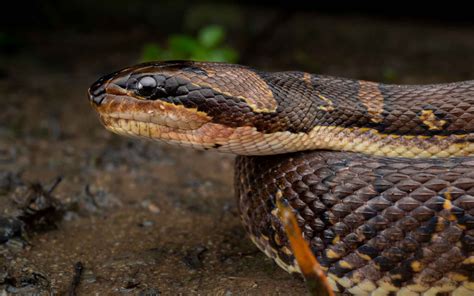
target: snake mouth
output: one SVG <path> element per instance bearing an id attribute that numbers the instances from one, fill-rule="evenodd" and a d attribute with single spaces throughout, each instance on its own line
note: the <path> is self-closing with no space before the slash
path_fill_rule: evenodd
<path id="1" fill-rule="evenodd" d="M 215 144 L 212 137 L 209 135 L 215 132 L 210 126 L 206 124 L 199 128 L 195 129 L 188 129 L 188 130 L 170 127 L 163 125 L 150 122 L 146 122 L 104 115 L 100 118 L 106 129 L 117 134 L 137 138 L 144 138 L 161 142 L 199 149 L 208 149 L 215 148 Z"/>
<path id="2" fill-rule="evenodd" d="M 198 149 L 202 149 L 206 150 L 220 147 L 219 141 L 227 142 L 229 138 L 234 132 L 233 128 L 224 127 L 210 122 L 210 118 L 204 115 L 200 114 L 196 110 L 184 109 L 180 106 L 157 103 L 144 109 L 136 99 L 122 96 L 115 96 L 111 101 L 111 95 L 107 95 L 105 99 L 107 103 L 101 105 L 101 107 L 96 107 L 100 120 L 107 130 L 117 134 L 131 137 L 148 139 Z M 127 106 L 132 102 L 133 106 Z"/>
<path id="3" fill-rule="evenodd" d="M 115 88 L 108 88 L 106 93 L 98 96 L 96 100 L 102 101 L 99 105 L 93 104 L 100 117 L 103 124 L 107 127 L 121 120 L 129 123 L 134 122 L 141 125 L 159 126 L 177 131 L 181 131 L 194 130 L 211 121 L 211 118 L 202 112 L 182 106 L 176 105 L 162 101 L 149 101 L 137 99 L 131 96 L 125 91 Z M 137 131 L 130 128 L 130 133 L 136 133 Z"/>

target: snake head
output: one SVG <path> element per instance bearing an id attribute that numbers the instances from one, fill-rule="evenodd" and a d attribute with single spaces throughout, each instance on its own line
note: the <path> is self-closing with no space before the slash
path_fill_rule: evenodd
<path id="1" fill-rule="evenodd" d="M 88 91 L 90 101 L 106 128 L 116 133 L 132 136 L 144 137 L 201 149 L 209 149 L 214 148 L 224 152 L 232 152 L 242 154 L 255 154 L 252 144 L 247 147 L 248 152 L 241 152 L 241 147 L 245 142 L 238 138 L 244 136 L 248 138 L 254 129 L 256 136 L 261 135 L 256 130 L 254 118 L 262 114 L 275 112 L 277 104 L 267 83 L 255 71 L 243 66 L 220 63 L 203 63 L 187 61 L 172 62 L 161 62 L 147 63 L 127 68 L 105 76 L 96 81 Z M 247 140 L 252 142 L 254 138 Z"/>
<path id="2" fill-rule="evenodd" d="M 186 106 L 177 104 L 172 101 L 189 94 L 188 88 L 192 87 L 191 80 L 182 76 L 183 71 L 178 67 L 183 63 L 173 62 L 166 63 L 148 63 L 126 68 L 105 76 L 96 81 L 89 89 L 88 93 L 91 104 L 95 108 L 106 127 L 118 132 L 122 129 L 130 135 L 143 136 L 160 136 L 152 134 L 154 125 L 171 129 L 184 130 L 195 130 L 210 120 L 203 112 L 199 112 L 195 106 Z M 142 130 L 137 130 L 137 127 L 149 129 L 146 133 Z"/>

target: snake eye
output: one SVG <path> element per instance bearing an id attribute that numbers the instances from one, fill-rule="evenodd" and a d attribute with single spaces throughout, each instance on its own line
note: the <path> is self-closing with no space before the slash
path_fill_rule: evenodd
<path id="1" fill-rule="evenodd" d="M 144 76 L 137 81 L 136 85 L 136 89 L 138 94 L 143 97 L 150 97 L 155 94 L 155 93 L 157 89 L 157 83 L 155 79 L 153 77 L 149 76 Z"/>
<path id="2" fill-rule="evenodd" d="M 144 77 L 137 78 L 133 77 L 128 80 L 126 84 L 126 88 L 135 92 L 139 96 L 145 99 L 150 100 L 154 100 L 166 97 L 168 95 L 165 89 L 164 85 L 165 81 L 165 77 L 159 76 L 155 77 L 151 76 L 142 76 Z"/>

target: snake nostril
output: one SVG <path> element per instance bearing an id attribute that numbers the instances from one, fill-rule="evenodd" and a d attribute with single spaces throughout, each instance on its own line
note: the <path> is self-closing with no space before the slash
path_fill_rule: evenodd
<path id="1" fill-rule="evenodd" d="M 106 94 L 106 88 L 112 81 L 114 85 L 122 88 L 126 88 L 126 84 L 130 75 L 122 72 L 125 70 L 121 70 L 116 72 L 106 75 L 102 77 L 92 84 L 88 91 L 89 100 L 96 105 L 100 105 L 104 101 Z"/>
<path id="2" fill-rule="evenodd" d="M 102 79 L 100 79 L 94 83 L 89 89 L 88 92 L 89 100 L 95 104 L 100 105 L 103 101 L 105 97 L 106 92 L 105 91 L 105 87 Z"/>

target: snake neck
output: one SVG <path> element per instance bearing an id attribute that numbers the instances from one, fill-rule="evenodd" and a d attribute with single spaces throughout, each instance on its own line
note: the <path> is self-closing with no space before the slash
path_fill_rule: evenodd
<path id="1" fill-rule="evenodd" d="M 278 138 L 279 133 L 283 133 L 285 138 L 293 138 L 285 141 L 287 151 L 323 149 L 349 151 L 396 157 L 439 157 L 466 156 L 474 154 L 474 119 L 474 94 L 474 81 L 469 81 L 449 84 L 401 86 L 316 75 L 299 72 L 281 72 L 262 75 L 270 87 L 278 104 L 278 110 L 272 115 L 280 118 L 270 120 L 285 123 L 269 129 L 267 125 L 260 129 L 268 138 Z M 257 120 L 261 117 L 267 119 L 272 117 L 268 114 L 256 114 Z"/>
<path id="2" fill-rule="evenodd" d="M 269 86 L 278 104 L 278 109 L 273 115 L 282 117 L 287 125 L 283 129 L 297 132 L 308 131 L 317 125 L 345 127 L 350 128 L 370 128 L 386 134 L 432 136 L 436 135 L 467 134 L 474 132 L 474 81 L 429 85 L 391 85 L 372 82 L 317 75 L 301 72 L 278 72 L 261 74 Z"/>

